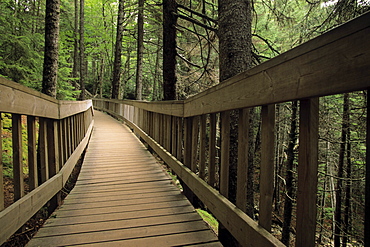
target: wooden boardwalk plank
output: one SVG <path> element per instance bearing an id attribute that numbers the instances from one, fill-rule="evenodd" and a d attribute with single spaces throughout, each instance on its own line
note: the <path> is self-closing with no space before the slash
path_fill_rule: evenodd
<path id="1" fill-rule="evenodd" d="M 76 186 L 66 198 L 63 205 L 58 209 L 33 238 L 27 246 L 72 246 L 77 245 L 114 246 L 222 246 L 215 235 L 202 220 L 191 205 L 175 186 L 146 148 L 127 127 L 101 112 L 95 112 L 95 126 L 84 160 Z"/>

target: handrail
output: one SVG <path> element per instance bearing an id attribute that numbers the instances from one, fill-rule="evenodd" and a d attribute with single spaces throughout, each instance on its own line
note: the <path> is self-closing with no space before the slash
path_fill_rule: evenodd
<path id="1" fill-rule="evenodd" d="M 0 189 L 0 245 L 3 243 L 49 201 L 57 204 L 60 195 L 59 191 L 63 188 L 82 153 L 87 145 L 93 126 L 93 109 L 91 100 L 79 102 L 65 101 L 60 101 L 21 85 L 0 77 L 0 113 L 11 114 L 12 122 L 13 173 L 14 183 L 14 203 L 4 209 L 4 196 L 3 186 Z M 22 135 L 22 117 L 27 120 L 27 161 L 29 172 L 29 182 L 30 192 L 25 195 L 24 185 Z M 3 164 L 0 156 L 0 184 L 3 185 Z M 0 134 L 0 153 L 2 153 L 2 138 Z M 40 163 L 37 162 L 37 155 L 40 159 Z M 0 133 L 2 129 L 0 120 Z"/>
<path id="2" fill-rule="evenodd" d="M 115 116 L 122 119 L 163 159 L 188 187 L 243 246 L 282 246 L 282 244 L 269 233 L 271 231 L 274 163 L 274 147 L 275 103 L 300 100 L 300 120 L 298 181 L 296 231 L 296 246 L 315 246 L 318 155 L 318 97 L 361 90 L 370 89 L 370 22 L 370 12 L 360 17 L 252 69 L 238 75 L 200 94 L 183 101 L 157 102 L 128 101 L 93 99 L 94 108 L 106 111 Z M 245 154 L 248 149 L 248 108 L 262 105 L 260 187 L 259 223 L 252 220 L 245 214 L 246 196 L 246 176 L 247 158 Z M 237 185 L 236 206 L 228 200 L 229 175 L 228 171 L 230 117 L 230 110 L 237 110 L 239 117 Z M 215 170 L 216 136 L 221 136 L 219 177 Z M 184 191 L 190 199 L 194 198 L 190 191 Z M 219 188 L 214 187 L 218 178 Z M 210 146 L 206 157 L 206 146 Z M 206 182 L 205 173 L 209 174 Z"/>

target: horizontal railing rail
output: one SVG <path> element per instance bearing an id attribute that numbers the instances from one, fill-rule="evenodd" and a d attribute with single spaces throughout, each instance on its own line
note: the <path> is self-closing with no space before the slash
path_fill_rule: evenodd
<path id="1" fill-rule="evenodd" d="M 3 150 L 12 154 L 12 162 L 7 166 L 12 165 L 13 174 L 14 202 L 10 205 L 5 205 L 3 185 L 2 135 L 0 135 L 0 240 L 1 245 L 47 203 L 53 199 L 57 205 L 60 196 L 59 192 L 64 186 L 87 144 L 93 127 L 93 109 L 91 100 L 79 102 L 65 101 L 60 101 L 23 86 L 0 77 L 0 117 L 11 119 L 11 150 Z M 26 166 L 28 170 L 28 194 L 25 190 L 25 175 L 23 171 Z M 2 121 L 0 121 L 0 134 L 3 130 Z"/>
<path id="2" fill-rule="evenodd" d="M 298 47 L 234 77 L 202 93 L 184 101 L 152 102 L 93 99 L 94 108 L 105 111 L 125 121 L 171 168 L 185 184 L 204 204 L 220 222 L 238 241 L 243 246 L 282 246 L 281 242 L 271 235 L 274 180 L 275 110 L 276 103 L 300 100 L 300 110 L 297 208 L 296 217 L 296 246 L 315 246 L 318 158 L 319 97 L 324 96 L 369 89 L 370 84 L 370 22 L 370 14 L 368 13 Z M 249 109 L 257 106 L 262 107 L 260 176 L 259 185 L 259 218 L 257 223 L 246 215 L 246 190 L 248 162 L 248 149 Z M 237 168 L 236 203 L 232 203 L 228 200 L 229 184 L 230 177 L 229 172 L 230 140 L 230 115 L 231 111 L 238 115 Z M 367 181 L 366 200 L 369 201 L 369 181 Z M 185 191 L 190 199 L 194 198 L 191 193 Z M 369 151 L 369 142 L 365 145 Z"/>

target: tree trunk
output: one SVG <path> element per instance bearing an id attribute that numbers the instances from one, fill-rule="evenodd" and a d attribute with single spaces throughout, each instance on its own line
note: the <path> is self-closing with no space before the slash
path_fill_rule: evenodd
<path id="1" fill-rule="evenodd" d="M 349 105 L 348 108 L 348 115 L 347 122 L 348 120 L 347 139 L 346 145 L 347 147 L 347 157 L 346 178 L 347 178 L 346 185 L 345 197 L 344 212 L 344 223 L 343 230 L 344 234 L 342 246 L 345 247 L 347 246 L 348 238 L 349 235 L 350 237 L 350 225 L 351 213 L 350 208 L 351 190 L 352 185 L 351 176 L 352 172 L 351 159 L 351 130 L 349 125 L 350 121 L 349 116 Z"/>
<path id="2" fill-rule="evenodd" d="M 79 60 L 80 70 L 80 88 L 81 92 L 80 96 L 80 100 L 85 100 L 85 66 L 84 59 L 85 61 L 84 55 L 85 57 L 84 50 L 85 52 L 84 39 L 84 0 L 80 0 L 80 27 L 79 31 L 80 35 L 79 46 L 80 44 L 80 56 Z"/>
<path id="3" fill-rule="evenodd" d="M 143 60 L 144 40 L 144 0 L 138 0 L 138 9 L 139 7 L 138 14 L 138 30 L 137 51 L 137 61 L 136 82 L 136 91 L 135 95 L 137 100 L 142 100 L 142 86 L 143 88 L 142 81 L 142 76 Z"/>
<path id="4" fill-rule="evenodd" d="M 74 24 L 74 42 L 73 61 L 72 76 L 73 78 L 77 78 L 78 77 L 79 65 L 79 47 L 78 45 L 79 41 L 78 37 L 79 33 L 79 27 L 78 29 L 79 21 L 79 14 L 78 0 L 74 0 L 74 9 L 75 13 Z M 77 84 L 75 80 L 73 80 L 73 85 L 76 91 L 78 88 Z"/>
<path id="5" fill-rule="evenodd" d="M 291 223 L 292 217 L 293 201 L 293 192 L 294 188 L 293 184 L 294 162 L 295 157 L 294 150 L 297 140 L 297 114 L 298 102 L 293 100 L 292 105 L 292 109 L 291 128 L 289 138 L 289 142 L 287 152 L 288 157 L 286 171 L 286 192 L 284 204 L 284 217 L 282 235 L 282 243 L 289 247 L 290 233 Z"/>
<path id="6" fill-rule="evenodd" d="M 256 150 L 256 142 L 254 141 L 254 137 L 255 135 L 257 139 L 257 135 L 254 133 L 256 122 L 255 120 L 257 115 L 255 108 L 251 108 L 249 114 L 249 125 L 250 127 L 248 131 L 249 140 L 247 141 L 249 142 L 248 147 L 249 147 L 248 154 L 248 160 L 247 181 L 247 193 L 246 198 L 247 196 L 246 214 L 253 219 L 255 219 L 254 208 L 254 177 L 255 169 L 254 154 Z"/>
<path id="7" fill-rule="evenodd" d="M 112 91 L 111 98 L 114 99 L 118 99 L 119 97 L 119 90 L 121 75 L 121 65 L 122 43 L 123 29 L 124 7 L 124 2 L 123 0 L 119 0 L 119 5 L 117 21 L 117 31 L 116 35 L 115 52 L 113 70 Z"/>
<path id="8" fill-rule="evenodd" d="M 43 93 L 55 98 L 56 98 L 57 88 L 57 82 L 58 60 L 58 48 L 59 32 L 60 10 L 60 0 L 47 0 L 46 3 L 45 31 L 45 39 L 44 62 L 43 70 L 42 93 Z"/>
<path id="9" fill-rule="evenodd" d="M 219 36 L 219 42 L 220 80 L 221 82 L 238 74 L 246 70 L 251 67 L 251 60 L 252 56 L 251 49 L 252 45 L 251 40 L 251 2 L 243 0 L 218 0 L 219 28 L 218 32 Z M 228 193 L 224 195 L 233 201 L 236 189 L 235 185 L 236 183 L 234 174 L 237 166 L 237 148 L 238 130 L 237 126 L 238 120 L 237 112 L 233 111 L 230 117 L 230 154 L 229 165 L 230 171 L 229 188 Z M 225 228 L 220 223 L 219 230 L 219 238 L 222 243 L 229 246 L 236 246 L 237 242 Z"/>
<path id="10" fill-rule="evenodd" d="M 176 28 L 177 18 L 175 14 L 177 12 L 175 0 L 163 0 L 163 88 L 164 100 L 176 100 L 176 53 Z"/>
<path id="11" fill-rule="evenodd" d="M 348 131 L 349 105 L 348 93 L 344 94 L 343 113 L 342 131 L 341 136 L 341 140 L 339 158 L 337 180 L 336 195 L 335 218 L 334 241 L 334 247 L 340 247 L 341 231 L 343 227 L 342 212 L 341 206 L 342 208 L 342 181 L 344 170 L 344 165 L 345 149 Z"/>

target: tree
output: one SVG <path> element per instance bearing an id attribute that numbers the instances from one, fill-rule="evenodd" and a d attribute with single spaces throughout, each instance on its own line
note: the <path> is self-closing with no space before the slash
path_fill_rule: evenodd
<path id="1" fill-rule="evenodd" d="M 52 97 L 56 98 L 57 86 L 58 57 L 58 46 L 59 32 L 60 10 L 60 0 L 47 0 L 46 3 L 45 28 L 45 39 L 44 62 L 42 92 Z"/>
<path id="2" fill-rule="evenodd" d="M 80 25 L 79 32 L 80 36 L 79 43 L 79 47 L 80 55 L 79 59 L 80 77 L 80 87 L 81 91 L 80 98 L 81 100 L 85 100 L 85 54 L 84 27 L 84 0 L 80 0 Z"/>
<path id="3" fill-rule="evenodd" d="M 177 17 L 175 14 L 177 11 L 176 4 L 176 0 L 163 0 L 163 86 L 164 100 L 176 100 L 176 53 L 176 29 Z"/>
<path id="4" fill-rule="evenodd" d="M 287 150 L 287 155 L 288 157 L 286 171 L 286 192 L 284 204 L 284 218 L 282 234 L 282 243 L 289 247 L 290 236 L 290 232 L 292 216 L 293 202 L 293 191 L 295 187 L 293 184 L 294 164 L 295 157 L 294 150 L 297 140 L 297 114 L 298 102 L 293 100 L 292 105 L 291 127 L 289 135 L 289 142 Z"/>
<path id="5" fill-rule="evenodd" d="M 138 29 L 137 50 L 137 61 L 136 82 L 136 99 L 138 100 L 142 100 L 142 86 L 143 60 L 144 40 L 144 0 L 138 0 Z"/>
<path id="6" fill-rule="evenodd" d="M 344 94 L 343 113 L 343 118 L 341 134 L 341 139 L 339 156 L 338 171 L 337 175 L 339 179 L 337 181 L 336 196 L 335 217 L 334 240 L 334 247 L 340 247 L 341 232 L 343 228 L 342 209 L 342 199 L 343 189 L 342 180 L 344 173 L 344 165 L 345 161 L 346 145 L 348 136 L 349 124 L 349 97 L 348 93 Z"/>
<path id="7" fill-rule="evenodd" d="M 220 80 L 221 82 L 246 70 L 251 67 L 252 56 L 251 49 L 252 45 L 251 34 L 251 25 L 252 21 L 251 14 L 252 7 L 250 1 L 240 0 L 219 0 L 218 4 L 219 18 L 219 28 L 218 32 L 219 42 L 219 59 L 220 63 L 219 67 L 220 71 Z M 236 152 L 237 148 L 237 126 L 238 120 L 236 112 L 232 112 L 230 120 L 230 150 L 235 153 L 230 154 L 230 177 L 235 178 L 234 174 L 235 174 L 237 163 L 237 156 Z M 219 232 L 219 237 L 221 242 L 230 245 L 233 241 L 236 246 L 237 245 L 236 240 L 234 240 L 230 233 L 223 228 L 220 223 Z M 229 195 L 223 195 L 229 197 L 230 194 L 232 198 L 236 191 L 235 186 L 235 181 L 230 180 Z"/>
<path id="8" fill-rule="evenodd" d="M 124 2 L 123 0 L 119 0 L 119 4 L 117 22 L 117 28 L 114 58 L 113 73 L 112 87 L 112 91 L 111 98 L 114 99 L 118 99 L 119 95 L 119 90 L 121 75 L 121 66 L 122 44 L 123 28 L 124 12 Z"/>
<path id="9" fill-rule="evenodd" d="M 79 15 L 78 0 L 74 0 L 74 37 L 73 42 L 74 40 L 73 47 L 73 60 L 72 77 L 76 78 L 78 77 L 79 59 L 78 54 L 79 56 L 79 45 L 78 47 L 79 39 L 78 40 L 79 32 L 78 33 L 79 26 Z M 78 88 L 76 84 L 74 86 L 77 91 L 77 87 Z"/>

